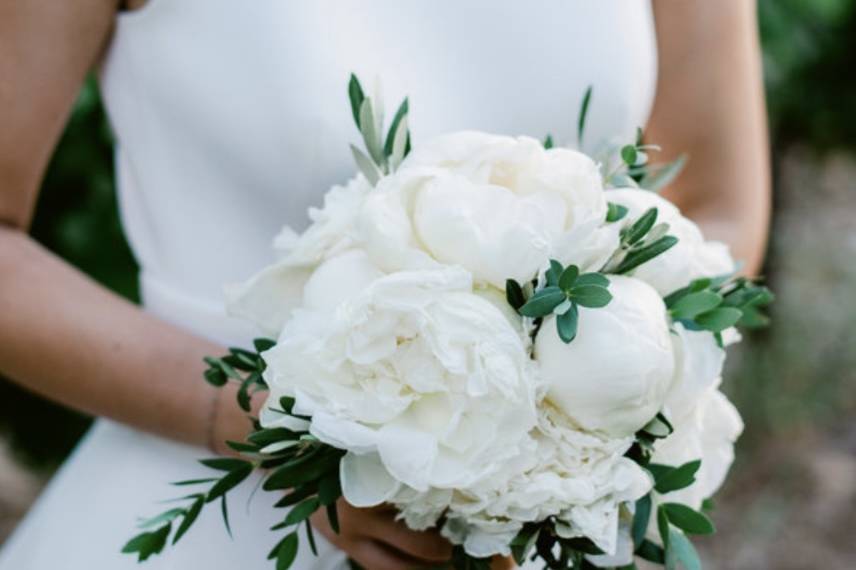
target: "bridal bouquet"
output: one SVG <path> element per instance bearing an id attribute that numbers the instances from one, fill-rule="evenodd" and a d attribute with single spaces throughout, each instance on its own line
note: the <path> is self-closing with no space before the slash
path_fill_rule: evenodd
<path id="1" fill-rule="evenodd" d="M 715 531 L 706 513 L 733 460 L 733 444 L 743 428 L 739 414 L 718 388 L 727 346 L 739 340 L 735 327 L 764 325 L 761 308 L 772 300 L 769 290 L 735 274 L 735 264 L 723 244 L 705 240 L 698 227 L 652 190 L 673 178 L 679 165 L 651 166 L 641 137 L 597 161 L 580 152 L 530 138 L 457 131 L 411 148 L 406 99 L 385 130 L 381 108 L 352 77 L 348 94 L 365 149 L 351 148 L 361 173 L 325 194 L 323 208 L 310 210 L 311 226 L 299 236 L 287 228 L 274 241 L 280 260 L 226 293 L 231 312 L 254 321 L 271 339 L 258 339 L 253 350 L 233 348 L 227 356 L 208 359 L 207 381 L 216 386 L 239 382 L 238 404 L 249 413 L 251 393 L 266 390 L 267 399 L 246 441 L 228 444 L 243 457 L 202 460 L 218 476 L 176 484 L 204 488 L 184 498 L 185 504 L 147 521 L 123 550 L 144 560 L 182 537 L 205 505 L 219 499 L 227 525 L 226 493 L 258 469 L 265 489 L 282 494 L 283 520 L 271 530 L 282 534 L 270 554 L 278 569 L 289 568 L 296 555 L 302 525 L 307 548 L 315 548 L 309 516 L 323 508 L 337 530 L 336 501 L 342 498 L 358 508 L 390 503 L 410 529 L 438 528 L 455 546 L 452 568 L 489 568 L 491 555 L 513 555 L 520 565 L 531 558 L 552 569 L 632 566 L 635 557 L 674 567 L 701 567 L 689 536 Z M 579 137 L 584 127 L 590 90 L 580 111 Z"/>

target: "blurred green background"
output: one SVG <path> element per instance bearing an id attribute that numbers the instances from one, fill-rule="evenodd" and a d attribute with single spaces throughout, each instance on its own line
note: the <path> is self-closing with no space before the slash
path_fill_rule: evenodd
<path id="1" fill-rule="evenodd" d="M 852 0 L 761 0 L 759 5 L 774 164 L 775 205 L 774 224 L 765 273 L 779 298 L 772 311 L 774 327 L 750 336 L 730 358 L 725 389 L 738 406 L 748 424 L 731 478 L 718 498 L 715 516 L 721 532 L 700 544 L 708 568 L 856 568 L 856 545 L 851 536 L 856 523 L 856 308 L 856 140 L 856 75 L 852 71 L 856 48 L 856 3 Z M 136 300 L 135 265 L 117 219 L 113 181 L 111 139 L 94 81 L 90 80 L 81 92 L 72 117 L 46 176 L 32 233 L 42 243 L 125 297 Z M 24 392 L 0 379 L 0 430 L 11 452 L 7 465 L 25 465 L 17 479 L 0 483 L 19 491 L 5 505 L 0 491 L 0 541 L 40 486 L 85 430 L 89 420 Z"/>

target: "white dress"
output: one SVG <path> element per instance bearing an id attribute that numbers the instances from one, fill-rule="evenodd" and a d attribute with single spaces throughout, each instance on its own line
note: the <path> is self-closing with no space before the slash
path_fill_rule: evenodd
<path id="1" fill-rule="evenodd" d="M 589 145 L 616 136 L 630 137 L 646 120 L 655 91 L 656 55 L 651 6 L 644 0 L 413 0 L 306 0 L 152 0 L 140 11 L 121 15 L 101 70 L 102 93 L 117 138 L 117 172 L 123 225 L 140 265 L 144 308 L 182 327 L 224 343 L 246 345 L 253 335 L 248 327 L 223 317 L 221 285 L 244 278 L 271 261 L 270 241 L 285 222 L 300 231 L 307 224 L 306 212 L 332 184 L 345 180 L 355 171 L 347 143 L 357 140 L 345 89 L 350 71 L 370 85 L 380 76 L 388 115 L 404 95 L 409 95 L 414 144 L 435 134 L 466 128 L 542 137 L 550 132 L 559 143 L 574 141 L 580 97 L 590 83 L 594 88 L 586 136 Z M 208 474 L 195 460 L 210 455 L 206 450 L 178 444 L 100 419 L 56 476 L 0 554 L 0 570 L 117 570 L 137 568 L 134 558 L 118 553 L 140 516 L 161 512 L 157 502 L 177 495 L 168 482 Z M 204 515 L 177 547 L 145 563 L 149 569 L 259 570 L 273 567 L 264 559 L 275 538 L 266 529 L 283 514 L 270 508 L 275 497 L 259 491 L 249 502 L 251 483 L 231 501 L 234 541 L 227 537 L 216 508 Z M 318 559 L 303 549 L 295 566 L 298 570 L 343 568 L 344 556 L 324 542 Z"/>

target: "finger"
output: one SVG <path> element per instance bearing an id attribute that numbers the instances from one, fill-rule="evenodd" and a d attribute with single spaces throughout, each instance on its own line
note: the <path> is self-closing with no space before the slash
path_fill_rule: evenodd
<path id="1" fill-rule="evenodd" d="M 431 563 L 446 562 L 451 558 L 452 545 L 435 530 L 419 531 L 410 530 L 402 521 L 396 521 L 392 512 L 373 512 L 366 522 L 365 534 L 370 537 L 392 547 L 405 554 Z"/>
<path id="2" fill-rule="evenodd" d="M 491 570 L 511 570 L 517 567 L 512 558 L 506 557 L 495 556 L 491 562 Z"/>

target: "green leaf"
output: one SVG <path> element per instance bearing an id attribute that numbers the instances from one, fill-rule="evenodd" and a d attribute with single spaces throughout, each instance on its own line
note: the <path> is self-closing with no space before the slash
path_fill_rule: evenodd
<path id="1" fill-rule="evenodd" d="M 324 449 L 320 447 L 276 469 L 268 476 L 263 485 L 263 489 L 270 491 L 290 488 L 311 481 L 316 481 L 334 472 L 338 472 L 339 464 L 342 452 L 338 450 L 333 451 L 329 448 Z"/>
<path id="2" fill-rule="evenodd" d="M 248 467 L 252 468 L 252 464 L 249 462 L 241 459 L 233 458 L 224 458 L 215 458 L 198 460 L 200 463 L 210 468 L 221 471 L 234 471 Z"/>
<path id="3" fill-rule="evenodd" d="M 548 150 L 553 148 L 554 146 L 554 142 L 552 136 L 553 135 L 548 134 L 545 139 L 544 138 L 543 145 L 544 149 Z"/>
<path id="4" fill-rule="evenodd" d="M 286 570 L 290 568 L 296 558 L 298 547 L 298 539 L 297 532 L 295 531 L 288 534 L 281 543 L 278 550 L 276 562 L 276 570 Z"/>
<path id="5" fill-rule="evenodd" d="M 638 158 L 638 152 L 635 145 L 626 145 L 621 148 L 620 154 L 623 162 L 628 166 L 634 166 Z"/>
<path id="6" fill-rule="evenodd" d="M 384 152 L 386 156 L 392 156 L 399 127 L 409 112 L 409 99 L 405 98 L 399 106 L 395 114 L 388 130 L 384 146 Z"/>
<path id="7" fill-rule="evenodd" d="M 232 533 L 229 519 L 228 508 L 226 497 L 226 495 L 221 495 L 221 515 L 228 535 L 232 538 Z"/>
<path id="8" fill-rule="evenodd" d="M 635 511 L 632 526 L 632 531 L 633 543 L 638 548 L 642 543 L 644 539 L 649 525 L 649 521 L 652 508 L 652 499 L 650 494 L 647 494 L 643 497 L 635 502 Z"/>
<path id="9" fill-rule="evenodd" d="M 699 315 L 694 319 L 696 324 L 703 329 L 713 332 L 720 332 L 733 326 L 740 320 L 743 314 L 739 309 L 728 307 L 721 307 L 710 311 L 706 312 Z"/>
<path id="10" fill-rule="evenodd" d="M 657 523 L 658 529 L 664 549 L 668 552 L 669 546 L 669 521 L 667 513 L 662 507 L 662 504 L 657 510 Z"/>
<path id="11" fill-rule="evenodd" d="M 222 387 L 228 382 L 228 378 L 219 367 L 210 367 L 204 371 L 204 377 L 207 382 L 212 385 L 216 387 Z"/>
<path id="12" fill-rule="evenodd" d="M 326 511 L 329 523 L 332 530 L 337 534 L 340 532 L 339 522 L 338 515 L 337 505 L 335 502 L 326 506 Z"/>
<path id="13" fill-rule="evenodd" d="M 209 491 L 207 495 L 206 502 L 211 502 L 229 491 L 246 479 L 250 475 L 254 467 L 250 464 L 245 464 L 245 466 L 231 471 L 217 482 Z"/>
<path id="14" fill-rule="evenodd" d="M 678 175 L 685 166 L 687 159 L 686 155 L 682 155 L 673 161 L 664 165 L 658 165 L 649 169 L 645 176 L 641 179 L 639 184 L 641 187 L 651 191 L 657 192 L 672 182 Z"/>
<path id="15" fill-rule="evenodd" d="M 687 487 L 695 481 L 695 475 L 699 469 L 701 464 L 701 460 L 694 460 L 677 467 L 671 468 L 667 466 L 659 473 L 654 473 L 653 465 L 648 466 L 656 478 L 655 488 L 658 493 L 664 494 Z"/>
<path id="16" fill-rule="evenodd" d="M 226 445 L 233 450 L 240 453 L 254 453 L 259 451 L 258 446 L 252 444 L 241 442 L 230 441 L 226 441 Z"/>
<path id="17" fill-rule="evenodd" d="M 161 525 L 172 521 L 179 516 L 184 514 L 184 508 L 173 508 L 138 524 L 138 528 L 149 528 Z"/>
<path id="18" fill-rule="evenodd" d="M 656 207 L 652 207 L 640 216 L 626 231 L 623 237 L 623 241 L 631 246 L 642 239 L 655 224 L 658 216 L 658 211 Z"/>
<path id="19" fill-rule="evenodd" d="M 656 564 L 663 564 L 665 559 L 665 554 L 663 548 L 647 539 L 642 541 L 641 545 L 637 548 L 635 552 L 639 557 Z"/>
<path id="20" fill-rule="evenodd" d="M 666 437 L 671 434 L 674 430 L 672 425 L 662 413 L 658 413 L 655 417 L 642 428 L 642 431 L 654 438 L 661 439 Z"/>
<path id="21" fill-rule="evenodd" d="M 716 531 L 712 522 L 706 515 L 680 503 L 665 503 L 659 507 L 665 510 L 671 523 L 685 532 L 689 534 L 695 534 L 699 535 L 712 534 Z"/>
<path id="22" fill-rule="evenodd" d="M 600 273 L 593 272 L 580 275 L 575 282 L 575 286 L 586 286 L 591 285 L 606 288 L 609 286 L 610 282 L 607 276 Z"/>
<path id="23" fill-rule="evenodd" d="M 677 563 L 680 562 L 686 570 L 702 570 L 702 565 L 697 552 L 687 536 L 675 528 L 670 528 L 670 546 L 666 554 L 666 563 L 667 567 L 677 567 Z"/>
<path id="24" fill-rule="evenodd" d="M 354 120 L 359 130 L 360 127 L 360 112 L 365 96 L 361 85 L 356 75 L 351 74 L 348 89 L 348 93 Z"/>
<path id="25" fill-rule="evenodd" d="M 217 478 L 200 478 L 202 479 L 181 480 L 183 481 L 172 482 L 171 484 L 175 486 L 188 486 L 206 483 L 212 482 L 217 480 Z"/>
<path id="26" fill-rule="evenodd" d="M 375 186 L 381 177 L 381 173 L 375 163 L 359 149 L 352 144 L 350 146 L 353 157 L 359 169 L 371 186 Z"/>
<path id="27" fill-rule="evenodd" d="M 556 320 L 557 328 L 557 332 L 561 340 L 567 344 L 573 341 L 577 334 L 578 324 L 578 309 L 576 304 L 572 304 L 570 308 L 563 314 L 557 316 Z"/>
<path id="28" fill-rule="evenodd" d="M 525 525 L 512 540 L 510 545 L 513 558 L 518 565 L 523 565 L 534 547 L 539 535 L 540 529 L 537 525 L 532 524 L 530 525 Z"/>
<path id="29" fill-rule="evenodd" d="M 516 280 L 510 279 L 506 279 L 506 299 L 509 305 L 516 311 L 518 311 L 525 304 L 526 300 L 521 286 Z"/>
<path id="30" fill-rule="evenodd" d="M 567 299 L 567 295 L 556 286 L 549 286 L 539 291 L 528 300 L 519 310 L 519 314 L 529 317 L 539 317 L 548 315 L 559 305 Z"/>
<path id="31" fill-rule="evenodd" d="M 616 222 L 622 219 L 626 216 L 629 211 L 626 207 L 612 202 L 608 202 L 608 206 L 606 218 L 606 222 L 611 223 Z"/>
<path id="32" fill-rule="evenodd" d="M 545 274 L 545 279 L 548 286 L 557 286 L 558 284 L 559 278 L 562 273 L 564 269 L 561 263 L 554 259 L 550 259 L 550 267 Z"/>
<path id="33" fill-rule="evenodd" d="M 639 250 L 631 251 L 619 265 L 616 269 L 615 273 L 622 274 L 626 273 L 647 262 L 668 250 L 678 243 L 678 238 L 670 235 L 661 238 L 655 242 Z"/>
<path id="34" fill-rule="evenodd" d="M 326 506 L 335 502 L 342 494 L 341 484 L 338 472 L 329 475 L 320 480 L 318 488 L 318 497 L 322 505 Z"/>
<path id="35" fill-rule="evenodd" d="M 700 314 L 711 310 L 717 307 L 722 303 L 723 299 L 722 295 L 708 290 L 704 290 L 686 295 L 676 301 L 670 310 L 673 318 L 680 319 L 692 319 Z"/>
<path id="36" fill-rule="evenodd" d="M 271 349 L 276 345 L 276 341 L 271 339 L 263 338 L 256 338 L 253 342 L 255 348 L 258 353 L 261 353 Z"/>
<path id="37" fill-rule="evenodd" d="M 195 501 L 186 512 L 183 517 L 183 519 L 177 530 L 172 542 L 174 546 L 190 528 L 197 518 L 201 511 L 205 502 L 203 497 Z"/>
<path id="38" fill-rule="evenodd" d="M 394 142 L 392 152 L 389 158 L 390 170 L 393 171 L 397 169 L 403 161 L 406 155 L 410 137 L 409 132 L 407 118 L 401 121 L 394 135 Z"/>
<path id="39" fill-rule="evenodd" d="M 138 554 L 138 561 L 142 562 L 148 559 L 151 555 L 160 553 L 165 546 L 171 531 L 171 524 L 167 524 L 162 527 L 154 531 L 142 533 L 132 538 L 122 549 L 122 553 L 131 554 L 135 553 Z"/>
<path id="40" fill-rule="evenodd" d="M 318 552 L 313 530 L 311 523 L 307 520 L 304 525 L 305 527 L 306 535 L 308 543 L 309 543 L 310 549 L 314 556 L 318 557 Z"/>
<path id="41" fill-rule="evenodd" d="M 583 97 L 578 118 L 577 133 L 577 137 L 578 145 L 581 146 L 582 144 L 585 127 L 593 89 L 593 86 L 589 85 L 586 90 Z"/>
<path id="42" fill-rule="evenodd" d="M 570 298 L 576 303 L 584 307 L 591 308 L 599 308 L 608 305 L 612 299 L 612 295 L 606 288 L 595 285 L 584 285 L 573 287 L 569 294 Z"/>
<path id="43" fill-rule="evenodd" d="M 570 265 L 562 271 L 558 280 L 558 287 L 567 292 L 575 283 L 580 274 L 579 269 L 576 265 Z"/>
<path id="44" fill-rule="evenodd" d="M 321 506 L 318 497 L 311 497 L 296 505 L 287 515 L 284 521 L 286 525 L 291 525 L 300 523 L 307 519 Z"/>

